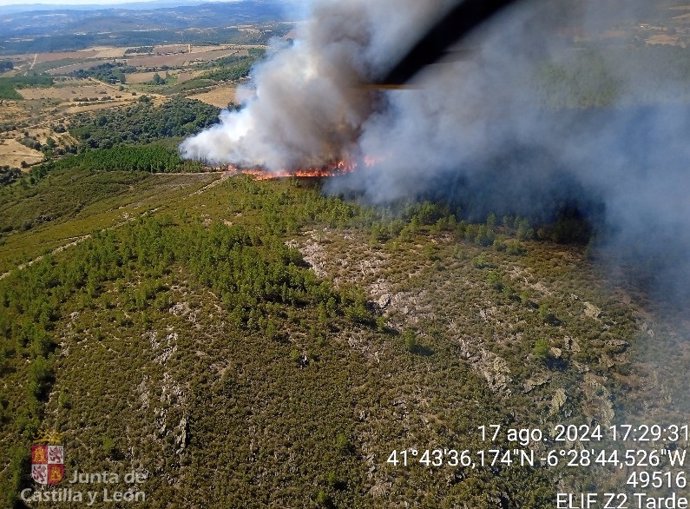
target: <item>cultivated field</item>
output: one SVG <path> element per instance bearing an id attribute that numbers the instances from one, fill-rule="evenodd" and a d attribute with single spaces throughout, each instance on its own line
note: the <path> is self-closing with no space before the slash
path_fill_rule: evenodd
<path id="1" fill-rule="evenodd" d="M 139 72 L 128 74 L 126 78 L 128 84 L 143 84 L 152 82 L 153 78 L 156 73 L 154 70 L 150 72 Z M 168 75 L 175 78 L 178 83 L 182 83 L 195 78 L 203 74 L 203 71 L 187 71 L 176 70 L 172 71 L 168 71 Z"/>
<path id="2" fill-rule="evenodd" d="M 56 85 L 49 88 L 30 88 L 20 89 L 19 92 L 23 98 L 28 100 L 47 99 L 55 99 L 64 102 L 82 102 L 79 100 L 106 100 L 120 102 L 135 99 L 136 95 L 128 91 L 120 91 L 117 87 L 93 80 L 81 80 L 73 79 L 62 82 L 56 83 Z"/>
<path id="3" fill-rule="evenodd" d="M 67 78 L 54 84 L 50 87 L 23 88 L 18 91 L 25 101 L 6 101 L 9 105 L 13 106 L 14 118 L 28 117 L 28 110 L 35 110 L 43 105 L 43 113 L 49 116 L 54 121 L 61 116 L 90 110 L 123 105 L 138 99 L 137 93 L 92 79 L 79 79 Z M 46 108 L 49 103 L 50 109 Z"/>
<path id="4" fill-rule="evenodd" d="M 236 87 L 233 85 L 229 86 L 222 86 L 207 92 L 190 96 L 189 98 L 198 100 L 220 108 L 226 108 L 230 102 L 234 102 L 235 100 Z"/>
<path id="5" fill-rule="evenodd" d="M 22 77 L 29 73 L 48 74 L 53 80 L 22 83 L 16 85 L 14 91 L 21 99 L 12 98 L 0 100 L 3 114 L 0 120 L 0 139 L 5 140 L 0 148 L 0 166 L 19 168 L 32 165 L 45 160 L 44 152 L 50 154 L 54 150 L 59 154 L 72 150 L 79 143 L 68 134 L 72 117 L 78 114 L 103 111 L 133 104 L 146 94 L 158 106 L 176 95 L 186 96 L 221 109 L 235 101 L 236 83 L 231 82 L 222 72 L 228 68 L 216 61 L 226 57 L 253 57 L 255 53 L 249 51 L 265 47 L 260 45 L 239 45 L 231 44 L 209 45 L 167 44 L 150 46 L 96 46 L 82 50 L 10 55 L 5 57 L 13 62 L 15 68 L 4 75 Z M 164 79 L 165 83 L 153 84 L 156 72 Z M 79 78 L 74 76 L 75 71 L 82 71 Z"/>
<path id="6" fill-rule="evenodd" d="M 122 58 L 127 48 L 107 47 L 94 47 L 82 50 L 54 52 L 49 52 L 34 54 L 24 54 L 16 55 L 12 58 L 21 61 L 32 61 L 36 58 L 36 64 L 41 63 L 50 62 L 67 59 L 82 60 L 97 58 Z"/>
<path id="7" fill-rule="evenodd" d="M 57 131 L 59 125 L 64 129 L 72 115 L 123 106 L 132 103 L 138 99 L 138 93 L 91 79 L 64 78 L 56 81 L 53 86 L 22 88 L 17 89 L 23 100 L 19 101 L 7 100 L 2 101 L 3 116 L 1 121 L 10 126 L 4 132 L 0 132 L 0 166 L 21 167 L 23 162 L 29 166 L 44 160 L 43 152 L 26 147 L 18 141 L 24 138 L 29 138 L 45 144 L 50 137 L 59 147 L 66 147 L 76 143 L 67 132 Z M 149 94 L 157 103 L 161 103 L 161 98 L 153 94 Z"/>
<path id="8" fill-rule="evenodd" d="M 136 56 L 132 58 L 127 58 L 127 64 L 135 67 L 156 68 L 164 66 L 174 67 L 187 66 L 197 63 L 210 61 L 230 56 L 246 56 L 247 51 L 230 46 L 223 48 L 217 48 L 194 51 L 191 53 L 176 53 L 157 55 Z"/>
<path id="9" fill-rule="evenodd" d="M 15 69 L 20 72 L 37 71 L 41 72 L 48 71 L 52 74 L 56 75 L 68 73 L 83 67 L 83 65 L 90 66 L 96 65 L 106 59 L 110 60 L 115 59 L 122 58 L 127 48 L 105 47 L 95 47 L 87 49 L 74 51 L 50 52 L 12 55 L 8 57 L 15 64 Z"/>
<path id="10" fill-rule="evenodd" d="M 129 47 L 96 47 L 83 50 L 29 54 L 22 54 L 9 56 L 19 72 L 37 71 L 46 72 L 54 76 L 66 75 L 79 70 L 86 70 L 105 63 L 121 63 L 140 68 L 184 67 L 210 61 L 229 56 L 248 56 L 248 50 L 254 48 L 262 48 L 266 46 L 254 45 L 222 45 L 212 46 L 165 45 L 153 47 L 153 53 L 126 53 Z"/>
<path id="11" fill-rule="evenodd" d="M 667 34 L 656 34 L 649 37 L 646 42 L 649 45 L 663 45 L 680 46 L 682 45 L 682 41 L 680 37 Z"/>
<path id="12" fill-rule="evenodd" d="M 20 167 L 22 163 L 33 164 L 39 162 L 43 159 L 43 155 L 40 151 L 34 150 L 25 146 L 13 139 L 0 139 L 0 165 L 4 166 L 5 165 L 13 167 Z"/>

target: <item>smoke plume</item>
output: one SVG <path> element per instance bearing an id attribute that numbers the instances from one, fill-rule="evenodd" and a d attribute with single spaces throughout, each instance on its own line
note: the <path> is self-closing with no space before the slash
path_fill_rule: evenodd
<path id="1" fill-rule="evenodd" d="M 665 16 L 666 2 L 629 1 L 535 0 L 519 3 L 476 32 L 449 61 L 428 67 L 408 90 L 378 91 L 364 85 L 384 73 L 435 20 L 455 4 L 450 0 L 348 0 L 314 0 L 293 44 L 275 42 L 267 58 L 253 69 L 252 84 L 243 91 L 242 109 L 222 112 L 219 124 L 183 142 L 181 152 L 184 157 L 274 170 L 319 166 L 342 158 L 375 160 L 377 164 L 328 183 L 332 192 L 355 191 L 374 204 L 431 193 L 462 200 L 468 211 L 480 217 L 488 211 L 533 214 L 573 200 L 581 205 L 598 204 L 589 211 L 601 220 L 611 244 L 674 267 L 674 281 L 689 281 L 690 264 L 679 256 L 690 249 L 690 143 L 690 118 L 686 90 L 690 75 L 673 62 L 679 49 L 648 48 L 641 39 L 639 23 Z"/>
<path id="2" fill-rule="evenodd" d="M 363 126 L 375 108 L 376 94 L 363 88 L 371 75 L 388 65 L 418 34 L 418 27 L 427 24 L 448 1 L 437 1 L 424 3 L 407 1 L 402 6 L 390 1 L 368 2 L 360 0 L 341 2 L 328 0 L 315 2 L 312 7 L 310 20 L 300 26 L 296 42 L 292 45 L 276 42 L 267 60 L 254 68 L 252 85 L 239 93 L 244 96 L 243 110 L 236 112 L 223 112 L 218 125 L 184 142 L 181 147 L 182 156 L 217 163 L 229 163 L 248 166 L 261 166 L 273 171 L 303 167 L 316 166 L 346 157 L 355 157 Z M 398 12 L 401 8 L 406 12 L 401 16 Z"/>

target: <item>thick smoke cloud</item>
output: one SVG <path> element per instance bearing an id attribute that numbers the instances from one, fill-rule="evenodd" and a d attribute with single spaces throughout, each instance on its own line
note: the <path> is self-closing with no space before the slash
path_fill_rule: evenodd
<path id="1" fill-rule="evenodd" d="M 437 13 L 442 1 L 424 3 L 407 1 L 402 6 L 390 1 L 374 2 L 359 0 L 339 2 L 329 0 L 314 3 L 309 20 L 300 27 L 298 37 L 293 46 L 276 44 L 267 60 L 254 69 L 252 89 L 244 89 L 245 105 L 241 112 L 222 112 L 220 124 L 184 142 L 180 148 L 183 156 L 215 163 L 230 163 L 248 166 L 263 166 L 271 171 L 321 165 L 344 157 L 355 151 L 362 127 L 374 108 L 375 95 L 363 89 L 361 85 L 373 71 L 382 67 L 415 36 L 414 28 L 420 22 Z M 406 9 L 405 16 L 394 15 L 400 7 Z M 397 41 L 402 41 L 404 46 L 398 47 Z"/>
<path id="2" fill-rule="evenodd" d="M 674 267 L 674 281 L 688 282 L 690 263 L 672 254 L 690 251 L 690 108 L 680 104 L 688 84 L 672 74 L 664 81 L 647 70 L 654 67 L 655 52 L 646 53 L 631 36 L 607 37 L 622 26 L 629 30 L 640 16 L 656 16 L 663 2 L 609 0 L 604 2 L 534 0 L 520 3 L 477 32 L 449 62 L 430 66 L 408 90 L 374 91 L 361 85 L 381 74 L 454 2 L 447 0 L 347 0 L 316 0 L 311 6 L 309 20 L 300 26 L 297 42 L 291 46 L 275 45 L 269 58 L 256 68 L 241 111 L 223 113 L 218 125 L 182 143 L 183 156 L 212 162 L 264 167 L 271 170 L 321 165 L 340 158 L 375 160 L 375 165 L 329 183 L 331 192 L 354 191 L 377 204 L 432 193 L 463 201 L 478 218 L 487 211 L 533 214 L 573 199 L 583 206 L 594 203 L 611 244 Z M 621 48 L 635 47 L 630 60 Z M 561 72 L 563 91 L 556 85 Z M 573 40 L 586 41 L 574 47 Z"/>

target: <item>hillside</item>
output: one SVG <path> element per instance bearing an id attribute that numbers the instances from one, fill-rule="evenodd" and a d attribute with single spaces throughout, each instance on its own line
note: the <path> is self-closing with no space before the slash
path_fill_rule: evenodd
<path id="1" fill-rule="evenodd" d="M 403 91 L 365 87 L 353 68 L 369 69 L 379 36 L 389 38 L 387 9 L 329 1 L 319 4 L 322 23 L 287 23 L 283 1 L 252 0 L 222 3 L 52 10 L 23 13 L 0 9 L 0 391 L 0 508 L 54 507 L 219 508 L 372 508 L 553 509 L 562 495 L 589 493 L 684 495 L 687 484 L 685 466 L 670 463 L 688 449 L 688 282 L 687 146 L 689 87 L 687 6 L 664 1 L 622 10 L 622 0 L 575 2 L 575 7 L 602 5 L 602 18 L 579 27 L 569 18 L 544 35 L 527 21 L 518 32 L 535 37 L 531 64 L 520 72 L 520 59 L 489 46 L 438 67 L 442 75 Z M 52 487 L 39 484 L 32 446 L 64 445 L 64 480 Z M 200 139 L 199 151 L 184 150 L 189 140 Z"/>
<path id="2" fill-rule="evenodd" d="M 644 399 L 645 375 L 632 352 L 646 347 L 643 332 L 651 330 L 623 288 L 603 279 L 584 255 L 583 248 L 531 241 L 506 218 L 504 224 L 467 225 L 431 205 L 411 208 L 402 219 L 322 195 L 313 182 L 294 180 L 255 182 L 245 177 L 153 175 L 115 172 L 82 174 L 77 170 L 61 170 L 27 190 L 37 201 L 55 191 L 60 178 L 85 182 L 73 191 L 93 197 L 88 181 L 105 190 L 116 182 L 129 188 L 66 214 L 55 208 L 54 219 L 22 231 L 14 230 L 7 211 L 1 218 L 7 233 L 0 251 L 7 274 L 0 280 L 2 345 L 2 463 L 10 465 L 1 474 L 7 505 L 26 482 L 28 445 L 39 429 L 61 431 L 71 471 L 145 472 L 146 507 L 275 507 L 320 506 L 394 507 L 413 500 L 425 507 L 495 507 L 499 499 L 513 507 L 551 507 L 554 479 L 576 486 L 593 473 L 513 466 L 474 469 L 394 467 L 386 461 L 393 450 L 412 448 L 480 449 L 477 426 L 494 424 L 551 429 L 556 423 L 614 423 Z M 27 252 L 27 258 L 53 250 L 25 268 L 17 267 L 17 247 L 35 244 L 45 247 Z"/>
<path id="3" fill-rule="evenodd" d="M 200 39 L 207 43 L 216 38 L 228 43 L 228 38 L 235 38 L 237 42 L 249 42 L 253 36 L 242 29 L 254 24 L 281 21 L 286 14 L 284 4 L 276 1 L 254 0 L 237 2 L 215 2 L 192 5 L 152 5 L 148 8 L 141 6 L 137 8 L 112 6 L 79 10 L 58 8 L 37 10 L 24 7 L 24 12 L 0 12 L 1 53 L 32 53 L 38 51 L 60 51 L 81 49 L 94 45 L 116 45 L 125 39 L 130 45 L 172 42 L 196 42 Z"/>

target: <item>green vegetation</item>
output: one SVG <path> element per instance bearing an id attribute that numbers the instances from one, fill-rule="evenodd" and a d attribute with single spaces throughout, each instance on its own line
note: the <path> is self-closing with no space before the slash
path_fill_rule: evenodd
<path id="1" fill-rule="evenodd" d="M 16 92 L 16 88 L 35 87 L 48 87 L 54 84 L 51 76 L 36 74 L 31 74 L 26 76 L 4 77 L 0 77 L 0 99 L 9 99 L 18 100 L 22 99 L 22 96 Z"/>
<path id="2" fill-rule="evenodd" d="M 250 48 L 247 56 L 241 56 L 233 55 L 198 65 L 199 69 L 205 71 L 199 76 L 189 80 L 177 82 L 175 76 L 163 77 L 159 75 L 159 79 L 154 75 L 153 80 L 150 84 L 139 87 L 144 91 L 154 92 L 171 96 L 187 95 L 208 90 L 220 83 L 227 82 L 235 82 L 248 76 L 254 64 L 263 57 L 265 49 Z M 168 70 L 164 65 L 162 70 Z"/>
<path id="3" fill-rule="evenodd" d="M 256 63 L 256 58 L 250 57 L 230 57 L 233 59 L 223 59 L 226 60 L 213 70 L 202 75 L 200 79 L 207 79 L 215 81 L 235 81 L 248 76 L 252 66 Z"/>
<path id="4" fill-rule="evenodd" d="M 0 78 L 0 99 L 21 100 L 22 96 L 17 92 L 14 86 L 6 81 L 2 78 Z"/>
<path id="5" fill-rule="evenodd" d="M 64 169 L 48 173 L 38 180 L 34 175 L 24 177 L 16 184 L 0 190 L 0 274 L 10 269 L 101 229 L 115 227 L 155 209 L 164 210 L 175 207 L 177 203 L 217 179 L 218 175 L 199 174 L 189 175 L 164 174 L 154 175 L 138 172 L 98 172 L 87 170 Z"/>
<path id="6" fill-rule="evenodd" d="M 124 84 L 126 81 L 126 73 L 136 72 L 136 68 L 122 64 L 105 63 L 86 69 L 80 69 L 73 72 L 70 75 L 74 77 L 83 79 L 90 78 L 94 78 L 98 80 L 112 84 Z"/>
<path id="7" fill-rule="evenodd" d="M 0 187 L 11 184 L 20 178 L 21 174 L 20 170 L 6 166 L 4 167 L 0 167 Z"/>
<path id="8" fill-rule="evenodd" d="M 20 184 L 25 186 L 37 182 L 51 172 L 58 170 L 81 169 L 91 171 L 111 171 L 134 172 L 163 173 L 192 173 L 201 172 L 207 169 L 203 164 L 197 161 L 181 160 L 176 147 L 179 139 L 173 139 L 171 143 L 160 142 L 143 145 L 121 145 L 113 148 L 85 150 L 76 155 L 70 155 L 61 159 L 54 159 L 40 164 L 32 169 L 23 179 Z M 8 185 L 18 180 L 21 175 L 16 170 L 6 169 L 2 175 L 4 180 L 0 184 Z M 51 153 L 50 144 L 34 147 L 43 150 L 47 155 Z"/>
<path id="9" fill-rule="evenodd" d="M 216 122 L 218 109 L 179 97 L 157 107 L 146 95 L 129 107 L 76 116 L 68 130 L 79 142 L 78 153 L 37 165 L 27 176 L 5 167 L 0 173 L 0 433 L 0 481 L 0 506 L 14 506 L 20 489 L 30 484 L 27 451 L 38 433 L 52 428 L 63 433 L 70 469 L 123 472 L 134 467 L 153 473 L 144 485 L 148 507 L 195 506 L 232 507 L 368 507 L 397 506 L 490 508 L 498 505 L 539 509 L 553 507 L 554 488 L 604 490 L 609 482 L 596 467 L 581 475 L 568 470 L 508 466 L 466 469 L 401 468 L 387 462 L 391 452 L 411 447 L 487 449 L 477 436 L 477 426 L 490 423 L 547 429 L 555 423 L 609 423 L 622 411 L 637 406 L 647 413 L 639 389 L 644 383 L 627 349 L 641 347 L 639 319 L 625 289 L 607 280 L 588 263 L 584 247 L 592 233 L 585 219 L 565 205 L 555 217 L 467 217 L 460 206 L 423 200 L 372 208 L 321 194 L 319 181 L 292 179 L 265 182 L 200 173 L 201 164 L 181 161 L 176 151 L 178 140 Z M 555 108 L 605 106 L 621 93 L 602 56 L 583 51 L 581 67 L 548 67 L 540 78 L 546 88 L 562 90 L 548 99 Z M 210 66 L 201 78 L 173 86 L 158 74 L 159 87 L 173 94 L 245 76 L 257 51 L 249 57 L 229 57 Z M 123 83 L 123 67 L 105 64 L 83 75 Z M 41 144 L 27 133 L 20 142 L 55 156 L 55 140 Z M 134 53 L 148 53 L 158 33 L 135 49 Z M 491 446 L 507 450 L 516 446 L 502 439 Z"/>
<path id="10" fill-rule="evenodd" d="M 80 209 L 111 196 L 125 193 L 130 187 L 142 181 L 146 175 L 139 173 L 121 173 L 104 175 L 89 171 L 57 171 L 48 178 L 45 178 L 33 185 L 29 181 L 30 177 L 25 181 L 0 189 L 0 231 L 6 232 L 26 230 L 62 217 L 76 214 Z M 68 158 L 56 164 L 66 167 L 72 165 Z"/>
<path id="11" fill-rule="evenodd" d="M 153 76 L 152 83 L 155 85 L 162 85 L 166 83 L 166 79 L 162 78 L 159 73 L 155 72 Z"/>
<path id="12" fill-rule="evenodd" d="M 217 82 L 209 78 L 198 77 L 200 78 L 195 78 L 179 83 L 167 85 L 159 91 L 168 95 L 175 96 L 189 94 L 193 92 L 198 93 L 210 88 L 217 84 Z"/>
<path id="13" fill-rule="evenodd" d="M 690 82 L 690 66 L 685 48 L 661 45 L 640 45 L 636 46 L 582 48 L 561 56 L 558 60 L 543 66 L 536 77 L 535 86 L 539 92 L 538 96 L 547 106 L 557 108 L 603 108 L 631 105 L 687 102 L 690 98 L 685 88 L 677 85 Z M 630 87 L 629 82 L 634 82 L 636 87 Z"/>
<path id="14" fill-rule="evenodd" d="M 110 149 L 88 150 L 77 155 L 52 163 L 51 171 L 56 168 L 78 168 L 99 171 L 124 171 L 157 173 L 174 172 L 199 172 L 204 170 L 204 166 L 196 161 L 185 161 L 180 158 L 176 149 L 167 147 L 159 143 L 155 143 L 147 145 L 121 145 Z"/>
<path id="15" fill-rule="evenodd" d="M 624 354 L 606 345 L 607 338 L 631 338 L 636 324 L 627 308 L 607 295 L 575 246 L 553 248 L 547 243 L 516 239 L 521 219 L 488 217 L 481 225 L 459 221 L 445 206 L 429 203 L 400 205 L 393 209 L 371 209 L 323 196 L 315 183 L 292 180 L 260 182 L 234 177 L 197 195 L 189 191 L 164 200 L 159 212 L 100 232 L 92 231 L 99 213 L 122 207 L 123 200 L 142 201 L 144 187 L 156 196 L 183 177 L 63 167 L 32 183 L 8 185 L 0 201 L 2 224 L 12 226 L 7 241 L 22 235 L 24 245 L 62 223 L 64 228 L 81 217 L 93 237 L 0 279 L 0 350 L 5 388 L 0 393 L 0 437 L 17 445 L 17 449 L 0 449 L 0 460 L 9 465 L 0 475 L 0 489 L 9 503 L 26 481 L 28 445 L 39 428 L 62 431 L 70 463 L 83 471 L 115 470 L 136 463 L 161 473 L 146 480 L 147 503 L 156 508 L 179 496 L 197 506 L 211 493 L 219 507 L 302 506 L 369 507 L 415 501 L 421 505 L 491 507 L 485 493 L 503 493 L 515 507 L 551 508 L 555 471 L 506 467 L 468 471 L 450 481 L 423 468 L 396 468 L 385 462 L 393 449 L 409 448 L 411 441 L 443 447 L 481 448 L 475 432 L 478 423 L 491 422 L 546 426 L 572 415 L 573 423 L 605 418 L 608 394 L 624 392 L 635 381 L 607 376 L 630 368 Z M 583 300 L 604 309 L 608 330 L 583 314 Z M 552 400 L 557 389 L 567 390 L 567 407 L 554 416 Z M 21 232 L 21 218 L 36 215 L 55 217 Z M 482 240 L 489 235 L 520 251 L 519 257 Z M 533 338 L 547 338 L 560 357 L 542 357 L 544 346 Z M 302 252 L 314 252 L 321 278 L 305 263 Z M 585 377 L 600 379 L 601 391 L 591 395 Z M 93 150 L 71 160 L 88 167 Z M 563 322 L 556 326 L 545 320 L 550 312 Z M 614 369 L 599 362 L 615 357 Z M 375 486 L 389 486 L 378 495 Z"/>
<path id="16" fill-rule="evenodd" d="M 621 93 L 622 79 L 613 74 L 603 55 L 592 50 L 578 55 L 575 60 L 564 65 L 551 64 L 544 67 L 542 80 L 547 84 L 546 92 L 547 102 L 555 107 L 584 108 L 610 106 L 616 101 Z"/>
<path id="17" fill-rule="evenodd" d="M 79 114 L 70 123 L 70 133 L 84 145 L 91 148 L 108 148 L 125 143 L 149 143 L 162 138 L 189 136 L 211 125 L 217 121 L 219 110 L 212 106 L 193 100 L 177 97 L 159 106 L 155 106 L 149 98 L 144 96 L 135 104 L 128 107 L 103 111 L 96 114 Z"/>
<path id="18" fill-rule="evenodd" d="M 131 48 L 127 48 L 125 52 L 125 55 L 134 54 L 146 54 L 153 53 L 154 47 L 152 46 L 138 46 L 140 47 Z"/>
<path id="19" fill-rule="evenodd" d="M 548 341 L 542 338 L 536 341 L 532 352 L 536 359 L 540 361 L 544 362 L 548 359 L 549 353 L 549 346 Z"/>
<path id="20" fill-rule="evenodd" d="M 84 304 L 99 296 L 111 282 L 129 280 L 137 273 L 148 278 L 161 278 L 172 272 L 173 264 L 187 267 L 196 280 L 216 293 L 227 310 L 229 319 L 241 331 L 263 331 L 281 312 L 282 307 L 320 309 L 331 324 L 339 316 L 346 316 L 348 308 L 357 304 L 321 282 L 303 266 L 299 253 L 287 247 L 276 238 L 264 235 L 258 230 L 218 225 L 211 229 L 199 228 L 195 221 L 174 225 L 170 219 L 149 219 L 122 229 L 120 233 L 104 233 L 76 248 L 73 255 L 58 265 L 49 257 L 0 285 L 0 302 L 3 308 L 0 319 L 4 351 L 17 360 L 28 356 L 32 361 L 28 369 L 28 387 L 24 398 L 14 401 L 14 432 L 28 440 L 36 434 L 44 414 L 43 405 L 55 380 L 53 352 L 56 345 L 50 334 L 61 315 L 65 304 L 75 299 Z M 127 307 L 132 311 L 144 311 L 163 288 L 160 283 L 147 283 L 133 293 Z M 106 456 L 113 457 L 114 445 L 112 439 L 104 438 L 102 447 Z M 16 493 L 16 486 L 5 478 L 3 493 Z M 339 438 L 339 448 L 345 448 Z"/>

